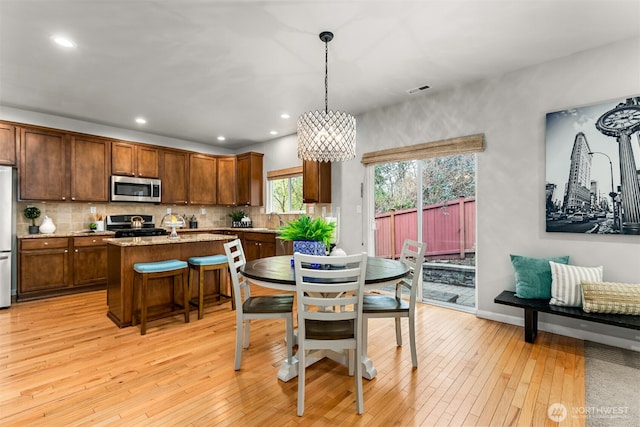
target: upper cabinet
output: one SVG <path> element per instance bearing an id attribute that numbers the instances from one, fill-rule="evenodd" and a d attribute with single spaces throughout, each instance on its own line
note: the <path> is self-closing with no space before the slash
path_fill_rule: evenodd
<path id="1" fill-rule="evenodd" d="M 19 177 L 20 199 L 25 200 L 62 201 L 67 200 L 69 192 L 68 183 L 68 168 L 69 148 L 68 137 L 66 133 L 30 128 L 20 128 L 21 147 L 20 152 Z"/>
<path id="2" fill-rule="evenodd" d="M 109 179 L 111 167 L 111 146 L 110 141 L 101 139 L 79 136 L 72 136 L 71 139 L 70 183 L 71 201 L 84 201 L 109 202 Z"/>
<path id="3" fill-rule="evenodd" d="M 5 165 L 14 166 L 17 162 L 16 139 L 16 127 L 10 124 L 0 123 L 0 165 Z"/>
<path id="4" fill-rule="evenodd" d="M 202 154 L 191 153 L 189 157 L 189 202 L 193 205 L 213 205 L 221 202 L 217 200 L 219 196 L 217 193 L 217 185 L 219 161 L 216 157 Z"/>
<path id="5" fill-rule="evenodd" d="M 144 178 L 159 178 L 159 150 L 153 147 L 144 145 L 125 142 L 114 142 L 112 145 L 112 160 L 111 174 L 118 175 L 132 176 Z"/>
<path id="6" fill-rule="evenodd" d="M 110 144 L 109 140 L 36 128 L 20 128 L 20 137 L 21 143 L 19 168 L 20 196 L 21 200 L 64 201 L 86 201 L 105 202 L 109 201 Z"/>
<path id="7" fill-rule="evenodd" d="M 250 152 L 238 155 L 217 156 L 124 141 L 114 141 L 107 138 L 36 126 L 0 121 L 0 165 L 17 165 L 19 170 L 19 200 L 51 201 L 110 202 L 110 175 L 120 175 L 145 178 L 160 178 L 162 187 L 161 201 L 166 204 L 194 205 L 263 206 L 263 153 Z M 330 202 L 330 163 L 329 168 L 329 179 L 328 186 L 318 184 L 322 171 L 314 172 L 316 191 L 325 194 L 324 189 L 328 189 Z M 305 189 L 309 180 L 305 172 Z"/>
<path id="8" fill-rule="evenodd" d="M 236 192 L 236 201 L 237 205 L 263 206 L 263 153 L 250 152 L 242 154 L 236 156 L 236 177 L 237 181 Z"/>
<path id="9" fill-rule="evenodd" d="M 160 164 L 162 192 L 161 199 L 162 203 L 171 204 L 177 204 L 186 205 L 188 202 L 188 168 L 189 154 L 183 151 L 163 150 L 160 154 Z"/>
<path id="10" fill-rule="evenodd" d="M 218 169 L 217 180 L 218 204 L 231 206 L 232 205 L 236 205 L 236 187 L 237 183 L 236 170 L 236 156 L 218 157 Z"/>
<path id="11" fill-rule="evenodd" d="M 331 203 L 331 162 L 303 161 L 303 203 Z"/>

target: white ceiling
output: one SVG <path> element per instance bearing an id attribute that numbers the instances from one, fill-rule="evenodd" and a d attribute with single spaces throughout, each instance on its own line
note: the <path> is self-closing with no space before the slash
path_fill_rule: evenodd
<path id="1" fill-rule="evenodd" d="M 324 108 L 324 46 L 317 35 L 325 29 L 336 34 L 329 46 L 329 108 L 355 114 L 425 95 L 451 86 L 500 74 L 627 38 L 640 36 L 640 0 L 566 0 L 330 1 L 82 0 L 0 0 L 0 105 L 78 119 L 234 149 L 275 138 L 268 131 L 277 130 L 280 136 L 295 132 L 296 118 L 305 111 Z M 77 49 L 65 50 L 50 41 L 53 34 L 65 34 L 77 43 Z M 415 95 L 407 95 L 407 90 L 425 85 L 432 88 Z M 133 121 L 136 116 L 144 116 L 149 123 L 140 126 Z M 228 137 L 224 143 L 216 141 L 218 134 Z M 286 120 L 279 118 L 284 111 L 292 116 Z"/>

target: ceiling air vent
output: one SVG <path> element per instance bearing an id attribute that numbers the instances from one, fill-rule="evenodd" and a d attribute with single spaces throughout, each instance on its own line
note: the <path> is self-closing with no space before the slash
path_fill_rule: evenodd
<path id="1" fill-rule="evenodd" d="M 416 94 L 429 88 L 428 84 L 420 87 L 407 90 L 407 93 L 410 95 Z"/>

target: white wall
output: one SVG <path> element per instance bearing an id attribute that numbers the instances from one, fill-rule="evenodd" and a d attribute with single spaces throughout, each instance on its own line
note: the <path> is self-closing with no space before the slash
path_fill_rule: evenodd
<path id="1" fill-rule="evenodd" d="M 47 114 L 28 111 L 4 106 L 0 106 L 0 120 L 10 121 L 59 129 L 89 134 L 133 142 L 143 143 L 192 151 L 209 154 L 218 154 L 223 155 L 236 153 L 232 150 L 227 150 L 205 144 L 133 130 L 120 128 Z"/>
<path id="2" fill-rule="evenodd" d="M 640 39 L 632 39 L 592 50 L 483 81 L 440 92 L 425 92 L 401 104 L 366 113 L 357 118 L 357 157 L 351 161 L 333 164 L 332 206 L 341 206 L 341 246 L 349 253 L 368 249 L 365 215 L 356 213 L 356 205 L 361 204 L 365 213 L 368 200 L 360 200 L 360 183 L 365 182 L 365 169 L 360 162 L 363 153 L 392 147 L 405 146 L 478 133 L 484 133 L 486 150 L 477 155 L 477 315 L 522 325 L 522 310 L 494 304 L 493 300 L 503 289 L 514 289 L 514 277 L 509 258 L 510 253 L 532 256 L 570 255 L 572 264 L 585 266 L 604 265 L 604 280 L 640 283 L 640 236 L 611 236 L 545 232 L 545 113 L 640 94 Z M 640 349 L 640 332 L 540 314 L 540 328 L 591 340 Z M 290 152 L 295 160 L 295 139 L 290 139 Z M 293 160 L 288 166 L 278 162 L 278 168 L 294 166 Z M 273 169 L 269 161 L 265 161 L 265 170 Z"/>

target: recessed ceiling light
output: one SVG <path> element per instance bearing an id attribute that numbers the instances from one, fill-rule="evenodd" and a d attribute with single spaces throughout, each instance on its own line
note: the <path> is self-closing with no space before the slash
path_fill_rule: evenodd
<path id="1" fill-rule="evenodd" d="M 52 36 L 51 38 L 53 42 L 63 47 L 70 48 L 74 48 L 78 45 L 74 42 L 72 40 L 62 36 Z"/>
<path id="2" fill-rule="evenodd" d="M 223 136 L 218 136 L 217 139 L 219 141 L 224 141 L 227 139 Z"/>
<path id="3" fill-rule="evenodd" d="M 141 117 L 139 117 L 135 119 L 136 123 L 141 124 L 146 124 L 147 122 L 147 120 Z"/>
<path id="4" fill-rule="evenodd" d="M 283 119 L 287 119 L 290 118 L 290 115 L 286 113 L 282 113 L 280 117 Z"/>
<path id="5" fill-rule="evenodd" d="M 277 131 L 273 130 L 272 129 L 269 133 L 271 134 L 269 135 L 277 135 L 278 133 Z"/>

